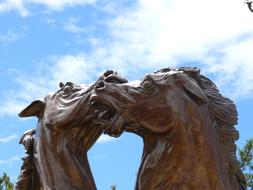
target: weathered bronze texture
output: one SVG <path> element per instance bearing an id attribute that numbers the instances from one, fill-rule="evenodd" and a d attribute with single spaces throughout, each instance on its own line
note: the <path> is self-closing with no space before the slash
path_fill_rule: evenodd
<path id="1" fill-rule="evenodd" d="M 107 110 L 112 114 L 105 116 L 101 115 L 97 120 L 106 133 L 117 138 L 124 131 L 132 132 L 142 137 L 144 142 L 144 146 L 141 164 L 138 173 L 135 190 L 246 190 L 245 178 L 241 171 L 236 158 L 236 146 L 234 143 L 239 137 L 238 131 L 233 127 L 237 122 L 237 112 L 234 103 L 229 99 L 222 96 L 214 83 L 204 76 L 200 74 L 200 70 L 196 68 L 166 68 L 147 75 L 141 80 L 120 84 L 114 84 L 103 81 L 98 84 L 94 89 L 91 96 L 91 100 L 93 107 L 103 113 Z"/>
<path id="2" fill-rule="evenodd" d="M 16 183 L 15 189 L 20 190 L 27 190 L 32 189 L 32 186 L 35 190 L 39 189 L 38 182 L 37 173 L 34 162 L 33 156 L 34 145 L 34 141 L 35 129 L 32 129 L 32 130 L 25 132 L 21 138 L 19 143 L 24 145 L 26 152 L 27 156 L 22 158 L 23 162 L 23 164 L 21 167 L 21 172 Z"/>
<path id="3" fill-rule="evenodd" d="M 234 103 L 229 99 L 222 96 L 214 83 L 200 73 L 198 68 L 166 68 L 147 75 L 141 80 L 128 82 L 112 71 L 107 71 L 95 83 L 88 85 L 79 85 L 69 82 L 65 84 L 59 83 L 60 90 L 45 97 L 43 101 L 37 100 L 33 102 L 18 115 L 22 117 L 38 116 L 38 123 L 36 129 L 26 132 L 19 142 L 25 146 L 27 156 L 23 158 L 24 163 L 21 168 L 21 173 L 16 185 L 16 190 L 95 190 L 96 186 L 88 163 L 87 152 L 100 136 L 103 131 L 111 136 L 118 137 L 125 131 L 135 133 L 143 138 L 144 146 L 141 164 L 138 173 L 135 190 L 246 190 L 245 179 L 236 160 L 236 147 L 234 143 L 239 137 L 238 131 L 233 127 L 237 122 L 237 112 Z"/>
<path id="4" fill-rule="evenodd" d="M 43 101 L 39 100 L 34 101 L 19 114 L 20 117 L 27 117 L 34 116 L 38 117 L 38 121 L 36 129 L 28 132 L 24 134 L 20 141 L 25 147 L 28 156 L 22 159 L 24 162 L 21 168 L 21 173 L 16 185 L 16 190 L 95 190 L 96 186 L 88 163 L 87 152 L 96 141 L 102 133 L 102 127 L 96 127 L 95 118 L 99 117 L 100 112 L 91 108 L 90 103 L 90 99 L 91 91 L 95 86 L 99 86 L 99 81 L 104 80 L 108 82 L 119 83 L 127 82 L 111 71 L 107 71 L 100 77 L 98 81 L 90 85 L 79 85 L 69 82 L 65 84 L 59 83 L 60 88 L 57 92 L 46 96 Z"/>

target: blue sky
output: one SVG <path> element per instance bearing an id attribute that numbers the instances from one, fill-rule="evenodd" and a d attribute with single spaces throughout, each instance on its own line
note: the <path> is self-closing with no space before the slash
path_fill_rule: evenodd
<path id="1" fill-rule="evenodd" d="M 24 155 L 23 147 L 18 144 L 19 139 L 23 132 L 36 126 L 36 119 L 19 119 L 17 113 L 33 100 L 40 98 L 57 89 L 60 81 L 64 82 L 89 83 L 95 80 L 105 69 L 114 69 L 130 80 L 141 78 L 145 73 L 152 72 L 160 68 L 170 66 L 197 66 L 201 68 L 202 72 L 214 81 L 218 86 L 223 94 L 233 99 L 236 103 L 239 115 L 239 123 L 236 128 L 240 131 L 240 138 L 237 144 L 241 147 L 249 138 L 253 138 L 252 119 L 253 91 L 253 15 L 242 0 L 209 1 L 205 0 L 178 1 L 174 0 L 159 0 L 155 1 L 147 0 L 121 0 L 117 1 L 101 0 L 1 0 L 0 5 L 0 85 L 1 89 L 0 112 L 0 173 L 7 172 L 14 182 L 18 175 L 21 164 L 20 158 Z M 110 189 L 110 185 L 116 184 L 119 190 L 133 189 L 142 151 L 142 140 L 135 135 L 126 133 L 118 139 L 113 139 L 103 135 L 89 153 L 89 157 L 94 176 L 99 190 Z"/>

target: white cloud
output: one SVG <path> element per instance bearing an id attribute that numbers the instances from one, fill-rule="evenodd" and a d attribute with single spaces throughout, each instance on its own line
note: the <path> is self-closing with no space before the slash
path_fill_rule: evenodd
<path id="1" fill-rule="evenodd" d="M 53 28 L 57 27 L 56 26 L 56 20 L 52 18 L 48 18 L 44 21 L 51 26 Z"/>
<path id="2" fill-rule="evenodd" d="M 69 7 L 79 5 L 92 4 L 96 2 L 96 0 L 27 0 L 28 3 L 40 4 L 43 5 L 52 10 L 60 10 L 66 8 L 64 7 Z"/>
<path id="3" fill-rule="evenodd" d="M 0 44 L 1 44 L 5 45 L 16 41 L 20 38 L 21 34 L 16 33 L 11 30 L 8 30 L 7 33 L 3 34 L 0 34 Z"/>
<path id="4" fill-rule="evenodd" d="M 207 57 L 203 59 L 206 64 L 205 72 L 210 73 L 214 73 L 216 76 L 216 81 L 217 85 L 223 89 L 225 93 L 234 98 L 241 98 L 246 97 L 253 98 L 253 63 L 252 49 L 253 45 L 253 36 L 247 38 L 236 43 L 226 45 L 225 47 L 221 47 L 215 54 L 220 55 L 216 57 Z"/>
<path id="5" fill-rule="evenodd" d="M 98 65 L 88 64 L 84 54 L 78 54 L 74 55 L 54 56 L 49 56 L 48 61 L 51 65 L 43 64 L 39 67 L 35 73 L 25 73 L 25 71 L 10 70 L 9 73 L 14 76 L 17 83 L 18 83 L 19 87 L 18 89 L 12 91 L 2 92 L 2 97 L 3 97 L 0 101 L 1 106 L 0 109 L 0 116 L 16 116 L 27 105 L 32 101 L 36 99 L 41 99 L 46 96 L 49 92 L 53 92 L 58 90 L 58 86 L 59 82 L 66 82 L 70 81 L 78 83 L 86 83 L 94 81 L 94 76 L 97 77 L 101 74 L 97 70 Z"/>
<path id="6" fill-rule="evenodd" d="M 17 116 L 17 115 L 21 110 L 25 108 L 26 104 L 25 101 L 19 101 L 15 98 L 14 98 L 15 96 L 11 97 L 14 99 L 10 100 L 11 99 L 7 97 L 9 96 L 5 96 L 4 99 L 9 102 L 1 102 L 0 115 L 0 117 L 7 116 Z M 24 98 L 25 100 L 25 97 Z"/>
<path id="7" fill-rule="evenodd" d="M 67 7 L 71 7 L 75 6 L 80 5 L 92 4 L 96 2 L 96 0 L 5 0 L 0 3 L 0 13 L 3 12 L 1 13 L 12 11 L 16 11 L 23 17 L 27 17 L 30 13 L 28 7 L 32 5 L 42 5 L 46 7 L 49 11 L 60 11 Z"/>
<path id="8" fill-rule="evenodd" d="M 201 57 L 207 53 L 219 44 L 232 40 L 240 35 L 244 35 L 253 31 L 253 22 L 244 22 L 253 19 L 246 6 L 240 1 L 233 2 L 226 0 L 222 2 L 217 0 L 211 1 L 206 0 L 176 1 L 167 1 L 163 0 L 155 1 L 141 0 L 138 7 L 133 10 L 127 11 L 123 14 L 119 15 L 110 25 L 110 30 L 114 39 L 114 45 L 116 50 L 119 45 L 125 50 L 129 50 L 121 56 L 129 57 L 129 51 L 133 57 L 147 57 L 148 61 L 154 63 L 162 63 L 172 61 L 177 61 L 176 57 L 188 57 L 188 59 L 193 59 Z"/>
<path id="9" fill-rule="evenodd" d="M 116 138 L 111 137 L 107 135 L 102 134 L 97 141 L 97 143 L 106 143 L 107 142 L 114 141 Z"/>
<path id="10" fill-rule="evenodd" d="M 53 63 L 55 63 L 53 67 L 49 68 L 50 73 L 52 82 L 51 83 L 52 85 L 56 85 L 54 84 L 57 80 L 57 82 L 61 81 L 65 82 L 70 81 L 74 81 L 78 82 L 87 81 L 91 80 L 92 70 L 93 72 L 93 65 L 88 63 L 84 54 L 80 53 L 80 54 L 73 55 L 55 56 L 51 56 L 50 58 Z"/>
<path id="11" fill-rule="evenodd" d="M 19 135 L 13 134 L 7 137 L 4 137 L 0 138 L 0 143 L 6 143 L 11 141 L 17 138 L 18 136 Z"/>
<path id="12" fill-rule="evenodd" d="M 253 70 L 252 64 L 253 58 L 252 50 L 253 22 L 251 22 L 253 15 L 242 1 L 232 1 L 226 0 L 221 2 L 217 0 L 212 1 L 204 0 L 178 1 L 174 0 L 170 1 L 162 0 L 155 1 L 143 0 L 139 0 L 138 5 L 125 10 L 108 24 L 108 29 L 111 36 L 109 40 L 104 42 L 104 49 L 100 46 L 96 50 L 104 53 L 100 57 L 101 60 L 108 60 L 109 63 L 124 72 L 128 74 L 136 70 L 150 70 L 153 68 L 178 65 L 184 63 L 188 63 L 191 65 L 197 62 L 203 69 L 207 73 L 217 76 L 214 80 L 219 83 L 225 93 L 236 98 L 250 96 L 253 92 L 252 74 Z"/>
<path id="13" fill-rule="evenodd" d="M 5 0 L 7 1 L 2 1 L 0 4 L 0 13 L 5 12 L 13 11 L 17 11 L 22 17 L 25 17 L 29 15 L 29 11 L 25 8 L 24 3 L 24 1 L 22 0 Z"/>
<path id="14" fill-rule="evenodd" d="M 11 159 L 4 160 L 0 160 L 0 164 L 12 164 L 12 163 L 20 160 L 20 157 L 19 156 L 15 156 L 13 157 L 9 158 Z"/>
<path id="15" fill-rule="evenodd" d="M 70 17 L 66 23 L 65 22 L 63 27 L 66 31 L 74 33 L 82 33 L 87 32 L 87 29 L 79 26 L 77 24 L 80 19 L 81 18 Z"/>
<path id="16" fill-rule="evenodd" d="M 84 83 L 93 81 L 103 70 L 110 69 L 114 69 L 131 78 L 135 78 L 138 73 L 146 71 L 151 72 L 159 68 L 169 66 L 175 66 L 184 63 L 188 63 L 193 66 L 196 61 L 203 69 L 204 73 L 211 74 L 225 93 L 238 98 L 252 96 L 253 92 L 253 80 L 252 76 L 253 70 L 253 56 L 252 52 L 253 36 L 253 22 L 251 22 L 253 15 L 244 3 L 240 1 L 197 0 L 185 1 L 179 1 L 173 0 L 169 1 L 163 0 L 152 1 L 148 0 L 139 0 L 137 3 L 129 7 L 121 8 L 119 13 L 112 19 L 104 23 L 107 29 L 107 36 L 102 38 L 95 35 L 91 37 L 92 51 L 89 53 L 79 53 L 70 55 L 56 56 L 51 56 L 48 61 L 50 66 L 43 65 L 42 71 L 37 73 L 30 73 L 26 75 L 23 72 L 15 75 L 21 89 L 6 93 L 1 101 L 0 115 L 16 113 L 18 109 L 27 102 L 39 97 L 43 97 L 50 91 L 55 91 L 59 82 L 71 81 Z M 79 32 L 84 29 L 77 26 L 78 18 L 72 18 L 69 22 L 70 24 L 69 31 L 75 32 Z"/>

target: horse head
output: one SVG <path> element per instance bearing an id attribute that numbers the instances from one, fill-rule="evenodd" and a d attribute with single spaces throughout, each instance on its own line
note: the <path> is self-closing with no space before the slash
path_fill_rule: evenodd
<path id="1" fill-rule="evenodd" d="M 143 79 L 121 84 L 110 84 L 104 81 L 102 81 L 100 85 L 95 87 L 92 95 L 91 100 L 95 106 L 99 108 L 99 104 L 109 109 L 107 110 L 115 111 L 115 115 L 109 120 L 105 120 L 106 126 L 106 132 L 113 136 L 118 136 L 125 130 L 142 134 L 146 132 L 159 133 L 159 134 L 168 132 L 175 124 L 181 121 L 183 116 L 186 103 L 190 102 L 200 104 L 204 104 L 209 101 L 206 96 L 198 85 L 186 74 L 181 71 L 172 70 L 167 72 L 157 72 L 146 75 Z"/>
<path id="2" fill-rule="evenodd" d="M 245 180 L 236 160 L 234 141 L 238 139 L 238 131 L 233 127 L 237 122 L 237 114 L 235 106 L 231 100 L 222 96 L 214 83 L 200 74 L 200 70 L 196 68 L 166 68 L 147 75 L 143 79 L 121 84 L 111 84 L 103 81 L 95 87 L 91 96 L 92 105 L 101 113 L 99 119 L 101 127 L 110 135 L 116 137 L 120 136 L 124 130 L 134 133 L 142 137 L 144 141 L 144 148 L 141 165 L 138 174 L 136 185 L 136 190 L 167 189 L 203 189 L 210 190 L 214 189 L 227 190 L 245 190 Z"/>
<path id="3" fill-rule="evenodd" d="M 22 137 L 21 142 L 25 147 L 29 156 L 24 161 L 21 174 L 19 178 L 17 189 L 22 189 L 23 186 L 30 186 L 30 189 L 36 189 L 39 185 L 43 189 L 87 189 L 91 190 L 96 189 L 95 183 L 88 163 L 87 152 L 100 136 L 102 133 L 102 129 L 96 126 L 93 120 L 99 116 L 89 105 L 90 97 L 92 89 L 102 80 L 114 83 L 123 83 L 125 80 L 112 71 L 106 71 L 95 83 L 88 85 L 80 85 L 70 82 L 59 84 L 60 89 L 56 92 L 48 95 L 42 100 L 35 100 L 22 111 L 19 114 L 20 117 L 27 117 L 36 116 L 38 119 L 37 127 L 33 133 L 27 133 Z M 37 175 L 40 180 L 37 184 L 28 181 L 36 178 L 25 176 L 23 171 L 27 171 L 25 174 L 30 175 Z M 35 165 L 33 172 L 28 167 L 30 163 Z"/>

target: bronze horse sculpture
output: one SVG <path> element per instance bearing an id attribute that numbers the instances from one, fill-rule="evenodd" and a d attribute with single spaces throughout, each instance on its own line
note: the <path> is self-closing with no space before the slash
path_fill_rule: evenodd
<path id="1" fill-rule="evenodd" d="M 135 190 L 246 190 L 246 185 L 244 176 L 241 171 L 236 158 L 236 147 L 234 143 L 239 137 L 238 131 L 233 127 L 237 122 L 237 112 L 234 103 L 229 99 L 222 96 L 214 83 L 204 76 L 200 74 L 200 70 L 196 68 L 166 68 L 147 75 L 144 79 L 136 81 L 120 84 L 107 83 L 106 81 L 100 81 L 94 89 L 91 96 L 91 103 L 95 109 L 102 110 L 106 109 L 111 113 L 110 117 L 102 118 L 98 121 L 103 129 L 110 135 L 116 137 L 120 136 L 123 131 L 132 132 L 142 137 L 144 142 L 144 146 L 141 164 L 138 173 Z"/>
<path id="2" fill-rule="evenodd" d="M 102 127 L 96 127 L 95 118 L 99 118 L 100 111 L 95 112 L 90 106 L 90 97 L 92 89 L 98 84 L 96 83 L 89 85 L 77 85 L 68 81 L 66 84 L 60 83 L 60 90 L 45 97 L 43 101 L 39 100 L 34 101 L 19 114 L 20 117 L 27 117 L 34 116 L 38 117 L 37 129 L 26 132 L 23 136 L 20 141 L 25 147 L 28 156 L 23 158 L 24 162 L 21 168 L 21 173 L 16 184 L 16 190 L 96 190 L 96 186 L 91 172 L 87 156 L 87 152 L 96 141 L 102 133 Z M 107 71 L 98 80 L 104 80 L 108 82 L 119 83 L 127 82 L 112 71 Z M 103 116 L 107 114 L 105 112 Z"/>

